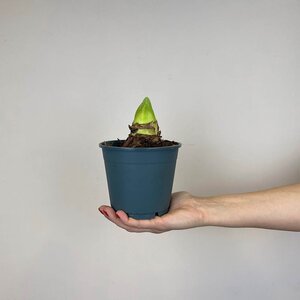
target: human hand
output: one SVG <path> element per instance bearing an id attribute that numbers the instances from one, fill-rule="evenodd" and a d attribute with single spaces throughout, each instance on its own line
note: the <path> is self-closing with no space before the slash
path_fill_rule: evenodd
<path id="1" fill-rule="evenodd" d="M 178 192 L 173 194 L 169 211 L 165 215 L 148 220 L 138 220 L 128 217 L 124 211 L 119 211 L 115 212 L 111 207 L 105 205 L 99 206 L 99 211 L 118 226 L 130 232 L 145 232 L 160 233 L 172 230 L 186 229 L 201 226 L 211 226 L 234 227 L 236 228 L 247 227 L 296 231 L 300 231 L 300 184 L 295 184 L 256 192 L 206 197 L 196 197 L 186 192 Z"/>
<path id="2" fill-rule="evenodd" d="M 128 217 L 126 213 L 120 210 L 115 212 L 114 209 L 107 205 L 103 205 L 98 208 L 101 213 L 109 220 L 118 226 L 130 232 L 144 232 L 161 233 L 172 230 L 186 229 L 205 225 L 206 218 L 205 209 L 205 200 L 203 199 L 197 198 L 186 192 L 179 192 L 172 194 L 171 205 L 168 213 L 162 216 L 156 216 L 155 218 L 148 220 L 138 220 Z"/>

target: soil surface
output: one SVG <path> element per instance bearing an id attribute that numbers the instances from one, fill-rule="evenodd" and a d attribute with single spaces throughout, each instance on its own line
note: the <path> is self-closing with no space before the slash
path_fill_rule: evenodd
<path id="1" fill-rule="evenodd" d="M 131 148 L 144 147 L 162 147 L 169 146 L 178 145 L 178 143 L 174 141 L 164 140 L 159 136 L 153 136 L 137 134 L 133 136 L 129 134 L 128 138 L 124 141 L 120 141 L 120 147 L 127 147 Z"/>

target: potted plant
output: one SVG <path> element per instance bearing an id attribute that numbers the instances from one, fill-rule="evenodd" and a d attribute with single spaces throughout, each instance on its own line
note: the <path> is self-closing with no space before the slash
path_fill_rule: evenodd
<path id="1" fill-rule="evenodd" d="M 154 113 L 150 100 L 146 97 L 136 111 L 133 123 L 129 125 L 130 133 L 126 140 L 114 140 L 101 142 L 99 145 L 102 150 L 105 166 L 111 205 L 114 210 L 122 210 L 126 212 L 128 216 L 137 219 L 151 219 L 157 215 L 160 216 L 164 214 L 168 211 L 170 203 L 178 150 L 181 144 L 177 142 L 162 139 L 157 120 Z"/>

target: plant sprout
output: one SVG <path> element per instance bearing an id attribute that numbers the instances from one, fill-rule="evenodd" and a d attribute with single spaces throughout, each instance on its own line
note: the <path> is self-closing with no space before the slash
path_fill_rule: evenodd
<path id="1" fill-rule="evenodd" d="M 176 145 L 177 143 L 173 141 L 163 140 L 161 137 L 161 132 L 159 129 L 158 123 L 151 104 L 150 100 L 147 96 L 136 110 L 133 123 L 129 125 L 130 133 L 125 141 L 124 140 L 121 147 L 129 147 L 133 148 L 140 147 L 159 147 Z"/>
<path id="2" fill-rule="evenodd" d="M 133 123 L 129 127 L 131 131 L 131 136 L 145 135 L 148 136 L 160 136 L 160 133 L 158 123 L 156 118 L 149 98 L 147 96 L 139 106 L 136 111 Z"/>

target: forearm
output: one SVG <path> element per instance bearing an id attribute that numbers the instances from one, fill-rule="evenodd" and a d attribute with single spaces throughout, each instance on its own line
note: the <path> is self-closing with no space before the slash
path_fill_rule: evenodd
<path id="1" fill-rule="evenodd" d="M 212 197 L 207 199 L 204 211 L 206 225 L 230 227 L 251 227 L 272 229 L 285 230 L 300 231 L 300 184 L 249 193 Z"/>

